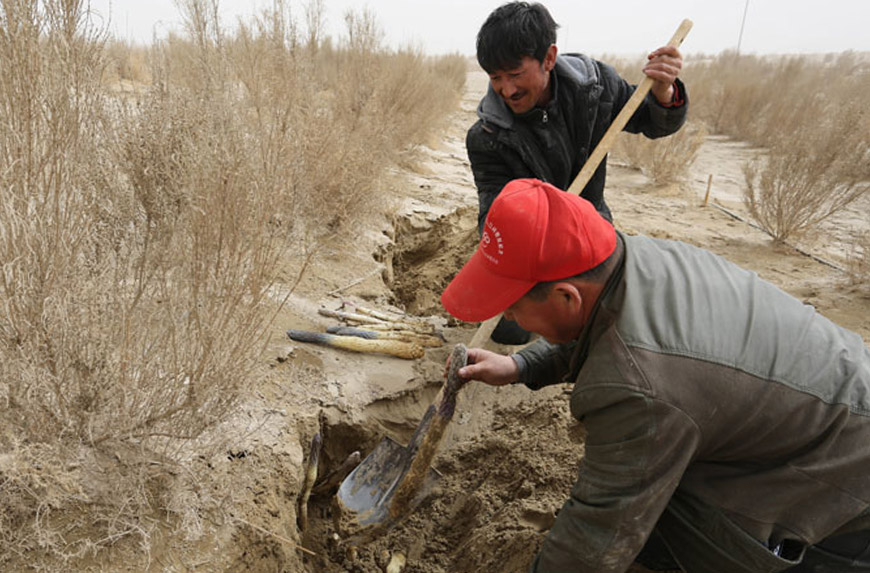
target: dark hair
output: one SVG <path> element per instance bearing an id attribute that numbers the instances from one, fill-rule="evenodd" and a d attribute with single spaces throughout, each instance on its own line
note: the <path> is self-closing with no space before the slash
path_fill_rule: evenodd
<path id="1" fill-rule="evenodd" d="M 477 37 L 477 57 L 479 65 L 488 73 L 503 70 L 510 70 L 519 67 L 523 58 L 529 55 L 542 63 L 550 46 L 556 43 L 556 30 L 558 26 L 544 6 L 538 3 L 510 2 L 499 7 L 492 12 L 482 26 Z"/>
<path id="2" fill-rule="evenodd" d="M 536 283 L 524 296 L 539 302 L 545 300 L 556 283 L 563 282 L 570 282 L 575 280 L 592 283 L 603 284 L 608 280 L 616 263 L 619 259 L 621 251 L 618 245 L 611 254 L 603 261 L 595 267 L 577 275 L 565 279 L 550 281 L 544 281 Z"/>

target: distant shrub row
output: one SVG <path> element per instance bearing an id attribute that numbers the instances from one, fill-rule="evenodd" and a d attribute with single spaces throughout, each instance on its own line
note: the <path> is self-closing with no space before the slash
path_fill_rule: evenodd
<path id="1" fill-rule="evenodd" d="M 865 95 L 870 87 L 870 61 L 861 54 L 847 52 L 837 55 L 768 57 L 740 56 L 730 53 L 692 64 L 689 76 L 693 84 L 694 114 L 715 132 L 729 135 L 767 149 L 766 156 L 746 166 L 747 204 L 753 216 L 775 239 L 783 241 L 810 233 L 824 220 L 865 195 L 870 187 L 870 115 L 866 114 Z"/>
<path id="2" fill-rule="evenodd" d="M 642 169 L 657 183 L 668 183 L 684 177 L 698 150 L 704 133 L 724 134 L 764 149 L 764 154 L 745 166 L 746 204 L 755 220 L 778 242 L 812 235 L 822 221 L 868 195 L 870 188 L 870 119 L 864 100 L 870 88 L 870 58 L 863 54 L 849 52 L 820 56 L 740 56 L 730 51 L 714 57 L 686 55 L 682 76 L 687 83 L 691 102 L 690 118 L 687 127 L 669 138 L 649 142 L 640 137 L 622 137 L 617 152 L 621 158 Z M 630 78 L 638 77 L 643 64 L 641 60 L 626 62 L 615 59 L 621 72 Z M 858 269 L 870 256 L 856 235 L 857 252 L 853 258 Z"/>

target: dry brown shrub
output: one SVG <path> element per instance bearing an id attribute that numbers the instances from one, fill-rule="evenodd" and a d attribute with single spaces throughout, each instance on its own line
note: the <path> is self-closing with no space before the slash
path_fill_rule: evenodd
<path id="1" fill-rule="evenodd" d="M 779 241 L 810 237 L 819 224 L 866 194 L 870 185 L 870 117 L 863 103 L 870 88 L 870 59 L 864 54 L 849 52 L 819 56 L 741 56 L 734 52 L 725 52 L 717 56 L 686 55 L 681 75 L 687 84 L 690 102 L 690 122 L 707 125 L 713 133 L 727 135 L 766 149 L 764 155 L 745 166 L 746 190 L 745 201 L 757 223 Z M 652 173 L 653 151 L 659 152 L 658 143 L 649 144 L 641 139 L 622 137 L 618 150 L 628 162 Z M 641 59 L 629 60 L 603 57 L 604 61 L 613 62 L 624 77 L 633 78 L 644 63 Z M 682 132 L 661 141 L 668 142 Z"/>
<path id="2" fill-rule="evenodd" d="M 121 83 L 128 82 L 134 86 L 150 84 L 151 80 L 149 48 L 116 39 L 107 39 L 104 50 L 106 62 L 104 77 L 104 82 L 111 87 Z"/>
<path id="3" fill-rule="evenodd" d="M 623 136 L 618 141 L 616 155 L 630 165 L 639 169 L 658 185 L 662 185 L 680 181 L 686 176 L 690 167 L 695 160 L 707 134 L 706 127 L 695 122 L 689 122 L 677 132 L 667 137 L 653 140 L 640 136 Z"/>
<path id="4" fill-rule="evenodd" d="M 707 124 L 713 133 L 730 135 L 752 142 L 762 120 L 761 109 L 770 103 L 775 94 L 764 81 L 771 73 L 771 66 L 761 59 L 749 56 L 739 56 L 733 52 L 724 52 L 716 57 L 688 56 L 682 75 L 687 83 L 691 105 L 691 117 Z"/>
<path id="5" fill-rule="evenodd" d="M 677 132 L 669 136 L 652 140 L 640 135 L 624 134 L 618 138 L 613 152 L 614 158 L 640 170 L 659 186 L 677 182 L 684 178 L 703 144 L 708 130 L 704 123 L 694 119 L 694 108 L 692 106 L 690 120 Z M 600 60 L 614 67 L 623 79 L 636 83 L 643 79 L 642 69 L 646 61 L 645 57 L 632 58 L 608 55 L 600 56 Z M 689 91 L 694 107 L 694 92 L 690 85 Z"/>
<path id="6" fill-rule="evenodd" d="M 430 59 L 413 50 L 385 51 L 381 46 L 382 35 L 371 13 L 350 11 L 346 16 L 347 38 L 336 47 L 309 30 L 310 43 L 300 41 L 286 13 L 278 10 L 250 25 L 244 25 L 228 49 L 231 67 L 242 91 L 250 119 L 268 139 L 271 154 L 262 158 L 269 170 L 280 174 L 286 188 L 276 199 L 293 206 L 293 220 L 317 224 L 304 230 L 309 237 L 329 234 L 380 207 L 384 198 L 376 192 L 385 169 L 412 146 L 425 140 L 449 110 L 454 109 L 465 80 L 464 63 L 460 57 Z M 317 25 L 317 18 L 308 12 L 309 28 Z"/>
<path id="7" fill-rule="evenodd" d="M 65 557 L 78 556 L 129 535 L 148 541 L 147 517 L 161 506 L 151 487 L 165 478 L 183 445 L 223 419 L 235 407 L 242 387 L 258 366 L 258 355 L 273 307 L 266 298 L 281 241 L 274 227 L 267 225 L 272 209 L 249 185 L 256 179 L 231 103 L 218 97 L 191 97 L 160 89 L 137 107 L 107 99 L 100 88 L 105 66 L 102 35 L 88 25 L 82 2 L 33 2 L 2 3 L 0 121 L 7 127 L 0 142 L 0 186 L 2 194 L 0 321 L 0 433 L 6 455 L 0 489 L 3 506 L 0 535 L 8 556 L 38 547 Z"/>
<path id="8" fill-rule="evenodd" d="M 768 152 L 766 157 L 747 164 L 744 169 L 747 187 L 745 201 L 754 219 L 778 242 L 811 234 L 820 223 L 854 202 L 870 190 L 870 136 L 854 127 L 861 124 L 864 112 L 861 106 L 855 103 L 842 105 L 833 110 L 828 102 L 816 98 L 813 103 L 797 106 L 789 113 L 780 113 L 781 123 L 790 130 L 769 134 Z"/>
<path id="9" fill-rule="evenodd" d="M 337 48 L 314 32 L 305 44 L 282 1 L 230 37 L 221 29 L 214 2 L 187 0 L 179 3 L 187 22 L 187 36 L 174 36 L 151 48 L 151 85 L 120 100 L 103 91 L 107 64 L 104 34 L 88 21 L 84 0 L 11 0 L 0 3 L 0 178 L 0 541 L 0 566 L 37 548 L 69 560 L 129 537 L 141 544 L 144 561 L 152 529 L 165 511 L 194 516 L 198 510 L 178 511 L 178 479 L 194 442 L 202 455 L 221 445 L 201 442 L 236 410 L 244 391 L 260 377 L 262 349 L 277 308 L 269 296 L 278 274 L 278 263 L 287 248 L 308 252 L 379 204 L 378 183 L 386 167 L 425 134 L 458 97 L 459 80 L 443 83 L 441 63 L 415 54 L 380 51 L 375 30 L 367 19 L 356 22 L 347 42 Z M 427 105 L 407 105 L 392 98 L 421 99 Z M 423 100 L 426 93 L 441 93 L 441 101 Z"/>
<path id="10" fill-rule="evenodd" d="M 717 133 L 722 133 L 767 149 L 767 154 L 746 166 L 746 202 L 757 222 L 779 242 L 812 234 L 816 226 L 867 192 L 869 181 L 870 123 L 861 103 L 870 85 L 870 62 L 861 54 L 845 53 L 819 56 L 756 57 L 725 53 L 713 58 L 689 59 L 685 75 L 689 83 L 693 117 L 701 118 Z"/>
<path id="11" fill-rule="evenodd" d="M 839 106 L 856 102 L 870 85 L 870 63 L 862 55 L 851 52 L 821 56 L 769 56 L 765 57 L 741 55 L 731 52 L 725 52 L 715 57 L 687 55 L 682 75 L 688 84 L 691 103 L 691 116 L 706 123 L 713 133 L 728 135 L 764 147 L 784 134 L 794 137 L 800 136 L 794 123 L 801 115 L 814 113 L 817 100 L 822 100 L 831 106 L 825 110 L 832 113 Z"/>

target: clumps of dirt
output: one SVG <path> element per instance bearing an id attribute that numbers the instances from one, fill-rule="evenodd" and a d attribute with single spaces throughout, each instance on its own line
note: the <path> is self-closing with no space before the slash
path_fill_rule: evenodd
<path id="1" fill-rule="evenodd" d="M 545 534 L 568 495 L 576 477 L 577 465 L 583 453 L 583 428 L 569 415 L 567 394 L 563 393 L 544 401 L 530 397 L 529 402 L 495 411 L 496 420 L 490 431 L 439 454 L 435 465 L 442 477 L 434 491 L 413 514 L 381 538 L 361 547 L 353 547 L 341 540 L 336 533 L 330 496 L 313 500 L 310 528 L 304 539 L 305 546 L 318 553 L 317 557 L 305 556 L 306 571 L 332 573 L 349 571 L 363 573 L 383 571 L 389 555 L 399 553 L 407 557 L 406 573 L 432 573 L 474 571 L 525 572 L 540 547 Z"/>
<path id="2" fill-rule="evenodd" d="M 385 264 L 388 270 L 385 274 L 386 282 L 395 295 L 398 304 L 411 314 L 423 316 L 436 316 L 444 313 L 440 303 L 440 296 L 446 286 L 475 250 L 479 239 L 476 226 L 477 209 L 470 207 L 462 207 L 441 215 L 420 209 L 397 217 L 394 223 L 394 241 L 380 249 L 376 259 Z"/>

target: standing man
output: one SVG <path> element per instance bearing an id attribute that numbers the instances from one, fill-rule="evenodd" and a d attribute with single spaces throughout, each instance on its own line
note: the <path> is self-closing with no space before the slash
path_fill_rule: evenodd
<path id="1" fill-rule="evenodd" d="M 505 184 L 512 179 L 534 177 L 566 191 L 592 152 L 635 89 L 608 65 L 580 54 L 559 55 L 556 46 L 556 23 L 543 4 L 511 1 L 491 13 L 479 31 L 477 39 L 477 60 L 490 77 L 490 85 L 477 110 L 479 120 L 467 131 L 466 146 L 479 197 L 479 225 L 481 229 L 490 206 Z M 677 77 L 682 65 L 682 56 L 676 48 L 662 47 L 650 54 L 644 73 L 655 80 L 649 95 L 625 127 L 626 131 L 656 138 L 675 133 L 685 121 L 688 105 L 685 87 Z M 606 158 L 581 193 L 607 220 L 612 220 L 604 195 Z M 503 321 L 493 334 L 493 339 L 501 343 L 520 344 L 528 342 L 529 334 Z"/>
<path id="2" fill-rule="evenodd" d="M 534 179 L 509 182 L 491 206 L 478 250 L 442 294 L 442 304 L 453 315 L 465 321 L 482 321 L 501 312 L 544 338 L 510 357 L 472 348 L 460 376 L 494 385 L 520 382 L 532 389 L 559 382 L 573 382 L 570 412 L 586 426 L 585 454 L 580 462 L 578 478 L 532 566 L 531 572 L 622 573 L 636 560 L 651 569 L 700 573 L 829 573 L 870 572 L 870 352 L 859 335 L 839 327 L 785 292 L 711 253 L 679 242 L 620 235 L 586 200 Z"/>

